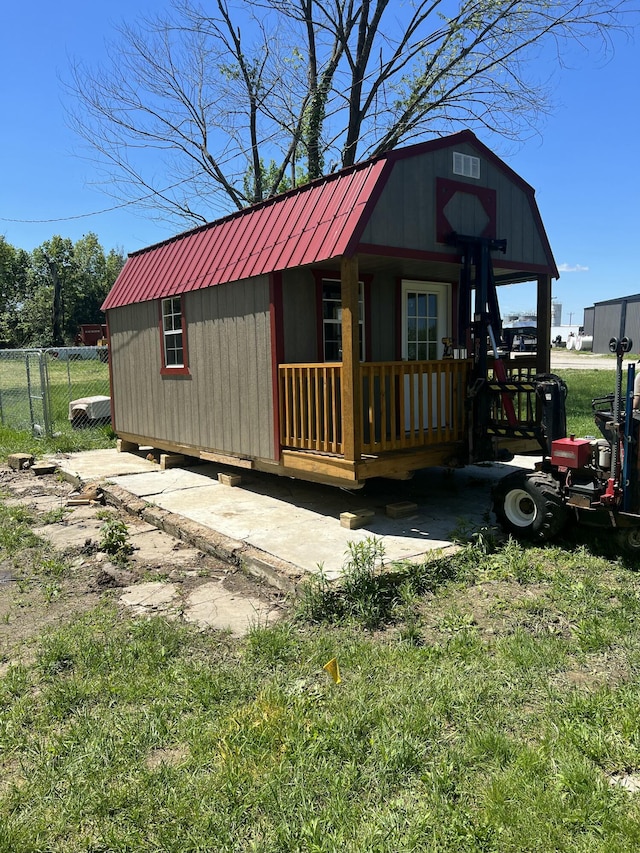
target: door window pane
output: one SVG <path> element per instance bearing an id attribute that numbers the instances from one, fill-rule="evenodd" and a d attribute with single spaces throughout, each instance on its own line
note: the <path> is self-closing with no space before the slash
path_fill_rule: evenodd
<path id="1" fill-rule="evenodd" d="M 407 356 L 408 360 L 433 360 L 437 358 L 438 348 L 438 294 L 421 291 L 406 291 L 406 318 Z"/>

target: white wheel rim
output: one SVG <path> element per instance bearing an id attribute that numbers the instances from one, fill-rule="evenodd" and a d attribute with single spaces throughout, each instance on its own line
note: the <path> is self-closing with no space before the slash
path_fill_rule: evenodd
<path id="1" fill-rule="evenodd" d="M 522 489 L 513 489 L 505 496 L 504 507 L 504 512 L 506 517 L 511 524 L 520 528 L 526 528 L 532 525 L 536 517 L 537 511 L 535 503 L 529 493 Z"/>

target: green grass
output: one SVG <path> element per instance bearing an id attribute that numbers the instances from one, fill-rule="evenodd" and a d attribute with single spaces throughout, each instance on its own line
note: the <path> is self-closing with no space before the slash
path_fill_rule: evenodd
<path id="1" fill-rule="evenodd" d="M 0 678 L 0 851 L 9 851 L 337 851 L 607 851 L 633 851 L 640 845 L 639 799 L 609 781 L 640 768 L 640 600 L 637 577 L 627 568 L 581 549 L 526 548 L 511 541 L 499 549 L 471 545 L 422 567 L 390 566 L 378 580 L 378 592 L 395 585 L 383 575 L 400 575 L 394 606 L 381 612 L 371 632 L 368 608 L 316 609 L 311 622 L 303 607 L 291 619 L 271 628 L 256 628 L 242 641 L 159 619 L 132 620 L 106 605 L 41 635 L 33 647 Z M 342 584 L 344 599 L 376 597 L 375 572 L 362 571 L 370 552 L 353 574 L 367 582 Z M 322 668 L 335 655 L 343 681 L 335 685 Z M 28 521 L 9 509 L 18 526 Z"/>
<path id="2" fill-rule="evenodd" d="M 321 576 L 307 587 L 290 618 L 271 628 L 257 627 L 242 641 L 161 619 L 131 619 L 108 603 L 60 623 L 0 660 L 0 768 L 0 853 L 109 853 L 113 851 L 315 853 L 402 853 L 406 851 L 622 853 L 640 846 L 640 798 L 610 781 L 640 772 L 640 580 L 629 564 L 602 556 L 578 538 L 552 547 L 526 547 L 511 540 L 498 547 L 488 528 L 453 555 L 438 555 L 422 565 L 385 565 L 380 543 L 373 539 L 350 548 L 343 583 L 330 585 Z M 0 503 L 0 548 L 4 559 L 46 590 L 57 590 L 70 569 L 32 535 L 29 513 Z M 590 403 L 595 383 L 611 377 L 580 375 L 569 386 Z M 343 681 L 335 685 L 322 668 L 336 656 Z"/>
<path id="3" fill-rule="evenodd" d="M 115 447 L 116 436 L 109 426 L 78 430 L 67 429 L 51 437 L 36 437 L 28 430 L 20 430 L 0 425 L 0 459 L 5 460 L 12 453 L 16 452 L 29 453 L 37 458 L 47 454 L 60 452 L 67 453 L 85 450 L 100 449 Z"/>
<path id="4" fill-rule="evenodd" d="M 568 433 L 572 433 L 579 437 L 587 435 L 599 435 L 595 426 L 591 406 L 592 399 L 615 393 L 615 370 L 567 370 L 558 372 L 568 385 L 568 394 L 566 402 L 567 424 Z M 626 374 L 623 374 L 623 395 L 626 390 Z"/>

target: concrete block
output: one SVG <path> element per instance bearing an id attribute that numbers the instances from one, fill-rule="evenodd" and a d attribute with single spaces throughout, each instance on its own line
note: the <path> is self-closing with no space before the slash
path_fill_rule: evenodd
<path id="1" fill-rule="evenodd" d="M 241 485 L 242 479 L 241 475 L 222 473 L 221 471 L 218 475 L 218 480 L 221 484 L 234 487 Z"/>
<path id="2" fill-rule="evenodd" d="M 386 513 L 388 517 L 395 518 L 403 518 L 415 514 L 418 509 L 418 504 L 408 501 L 404 501 L 386 505 Z"/>
<path id="3" fill-rule="evenodd" d="M 9 467 L 15 470 L 22 470 L 31 466 L 34 461 L 33 455 L 24 453 L 15 453 L 9 455 L 7 460 Z"/>
<path id="4" fill-rule="evenodd" d="M 132 515 L 142 515 L 142 513 L 148 506 L 147 502 L 122 488 L 113 484 L 103 484 L 102 489 L 107 503 L 112 506 L 123 509 Z"/>
<path id="5" fill-rule="evenodd" d="M 183 517 L 177 513 L 167 512 L 163 520 L 163 525 L 162 529 L 168 534 L 177 539 L 182 539 L 183 537 L 182 531 Z"/>
<path id="6" fill-rule="evenodd" d="M 160 454 L 160 466 L 161 470 L 166 470 L 170 468 L 179 466 L 185 464 L 185 457 L 181 454 Z"/>
<path id="7" fill-rule="evenodd" d="M 340 526 L 349 529 L 357 529 L 366 525 L 375 516 L 375 510 L 371 509 L 362 509 L 352 512 L 344 512 L 340 514 Z"/>
<path id="8" fill-rule="evenodd" d="M 134 452 L 139 450 L 139 445 L 136 443 L 121 439 L 117 439 L 116 446 L 117 452 Z"/>
<path id="9" fill-rule="evenodd" d="M 144 521 L 160 529 L 164 529 L 166 517 L 171 514 L 165 509 L 149 504 L 148 504 L 140 515 Z"/>
<path id="10" fill-rule="evenodd" d="M 42 462 L 36 462 L 31 466 L 31 470 L 35 476 L 40 476 L 55 473 L 57 469 L 56 465 L 52 463 Z"/>

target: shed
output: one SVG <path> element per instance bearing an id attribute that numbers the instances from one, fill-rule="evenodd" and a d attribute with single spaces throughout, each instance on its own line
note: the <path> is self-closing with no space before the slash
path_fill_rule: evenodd
<path id="1" fill-rule="evenodd" d="M 551 281 L 558 273 L 535 201 L 534 190 L 469 131 L 464 132 L 386 153 L 130 255 L 103 306 L 108 324 L 114 430 L 127 442 L 279 474 L 352 487 L 373 476 L 406 477 L 416 469 L 464 458 L 467 425 L 467 388 L 471 367 L 469 307 L 459 299 L 464 250 L 451 243 L 452 233 L 506 240 L 506 251 L 493 260 L 497 284 L 537 281 L 538 351 L 532 358 L 531 371 L 549 371 Z"/>

